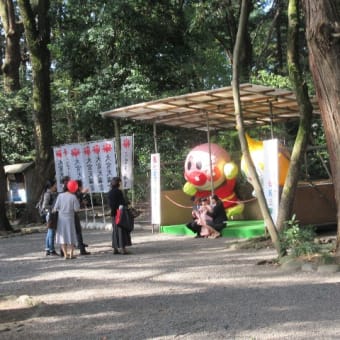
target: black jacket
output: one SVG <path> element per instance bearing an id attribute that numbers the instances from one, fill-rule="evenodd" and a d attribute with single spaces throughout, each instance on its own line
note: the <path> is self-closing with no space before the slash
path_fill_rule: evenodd
<path id="1" fill-rule="evenodd" d="M 116 216 L 116 212 L 120 205 L 124 205 L 125 207 L 126 203 L 122 192 L 119 188 L 113 188 L 109 191 L 108 196 L 109 204 L 111 211 L 111 216 Z"/>
<path id="2" fill-rule="evenodd" d="M 227 218 L 224 206 L 223 205 L 222 201 L 217 201 L 216 205 L 213 208 L 212 212 L 208 212 L 207 214 L 213 218 L 213 222 L 216 224 L 218 223 L 222 223 L 227 221 Z"/>

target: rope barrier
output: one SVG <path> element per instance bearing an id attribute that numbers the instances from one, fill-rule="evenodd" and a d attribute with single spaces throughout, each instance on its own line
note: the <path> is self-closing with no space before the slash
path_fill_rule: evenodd
<path id="1" fill-rule="evenodd" d="M 223 202 L 234 203 L 235 203 L 239 204 L 252 202 L 253 201 L 258 199 L 255 197 L 252 198 L 247 200 L 239 201 L 241 200 L 236 201 L 224 200 L 222 199 Z"/>
<path id="2" fill-rule="evenodd" d="M 172 203 L 177 206 L 183 208 L 192 209 L 192 206 L 186 206 L 178 203 L 172 199 L 167 195 L 163 196 Z M 255 196 L 254 198 L 248 199 L 250 200 L 236 201 L 222 200 L 223 202 L 234 203 L 240 204 L 247 203 L 251 202 L 257 199 Z"/>
<path id="3" fill-rule="evenodd" d="M 171 199 L 169 196 L 165 195 L 165 198 L 169 200 L 170 202 L 179 207 L 184 208 L 192 209 L 192 206 L 185 206 L 178 203 Z"/>

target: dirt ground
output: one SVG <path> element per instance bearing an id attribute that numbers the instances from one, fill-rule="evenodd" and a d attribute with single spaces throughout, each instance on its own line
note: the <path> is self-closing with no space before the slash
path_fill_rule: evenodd
<path id="1" fill-rule="evenodd" d="M 90 256 L 79 256 L 73 260 L 64 260 L 60 257 L 44 256 L 44 232 L 4 238 L 0 238 L 0 339 L 93 339 L 218 339 L 340 339 L 340 313 L 337 303 L 340 297 L 340 274 L 286 271 L 274 264 L 256 265 L 260 263 L 270 263 L 277 255 L 272 247 L 257 249 L 239 249 L 231 245 L 236 239 L 195 239 L 191 237 L 161 234 L 147 226 L 136 226 L 130 255 L 113 255 L 110 245 L 110 230 L 84 230 L 84 241 L 89 244 Z"/>

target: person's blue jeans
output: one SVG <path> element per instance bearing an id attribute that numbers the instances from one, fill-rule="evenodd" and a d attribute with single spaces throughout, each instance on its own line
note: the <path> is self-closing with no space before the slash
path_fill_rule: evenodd
<path id="1" fill-rule="evenodd" d="M 51 228 L 48 228 L 45 241 L 45 250 L 48 251 L 52 252 L 55 251 L 55 245 L 54 247 L 55 241 L 55 230 Z"/>

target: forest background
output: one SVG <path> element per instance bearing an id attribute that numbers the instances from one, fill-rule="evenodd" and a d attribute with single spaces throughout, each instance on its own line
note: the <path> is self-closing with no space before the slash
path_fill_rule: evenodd
<path id="1" fill-rule="evenodd" d="M 178 0 L 158 1 L 99 1 L 61 0 L 51 1 L 0 0 L 1 30 L 1 52 L 0 137 L 0 165 L 34 161 L 36 172 L 34 189 L 28 196 L 28 209 L 24 219 L 28 221 L 34 220 L 33 208 L 46 181 L 54 176 L 52 146 L 116 137 L 120 134 L 135 135 L 135 196 L 137 201 L 149 200 L 149 156 L 154 151 L 153 126 L 133 122 L 104 120 L 99 113 L 114 108 L 151 100 L 230 85 L 232 77 L 232 64 L 240 13 L 240 1 L 182 1 Z M 287 63 L 288 25 L 287 15 L 289 1 L 248 1 L 246 32 L 240 57 L 240 83 L 248 82 L 293 90 Z M 157 145 L 162 157 L 162 190 L 177 189 L 183 185 L 183 165 L 186 154 L 193 146 L 206 141 L 206 134 L 196 131 L 159 126 Z M 300 167 L 300 178 L 317 179 L 328 177 L 329 165 L 327 149 L 317 148 L 306 153 L 306 161 Z M 272 134 L 290 149 L 293 145 L 299 126 L 299 121 L 270 126 L 248 132 L 256 139 L 269 139 Z M 314 88 L 308 62 L 308 51 L 303 20 L 299 21 L 298 52 L 302 73 L 310 95 L 314 96 Z M 212 140 L 223 146 L 237 161 L 241 154 L 237 131 L 212 132 Z M 324 146 L 326 142 L 321 117 L 313 117 L 307 143 L 313 146 Z M 4 173 L 0 169 L 0 186 L 4 187 Z M 0 203 L 5 201 L 1 189 Z"/>

